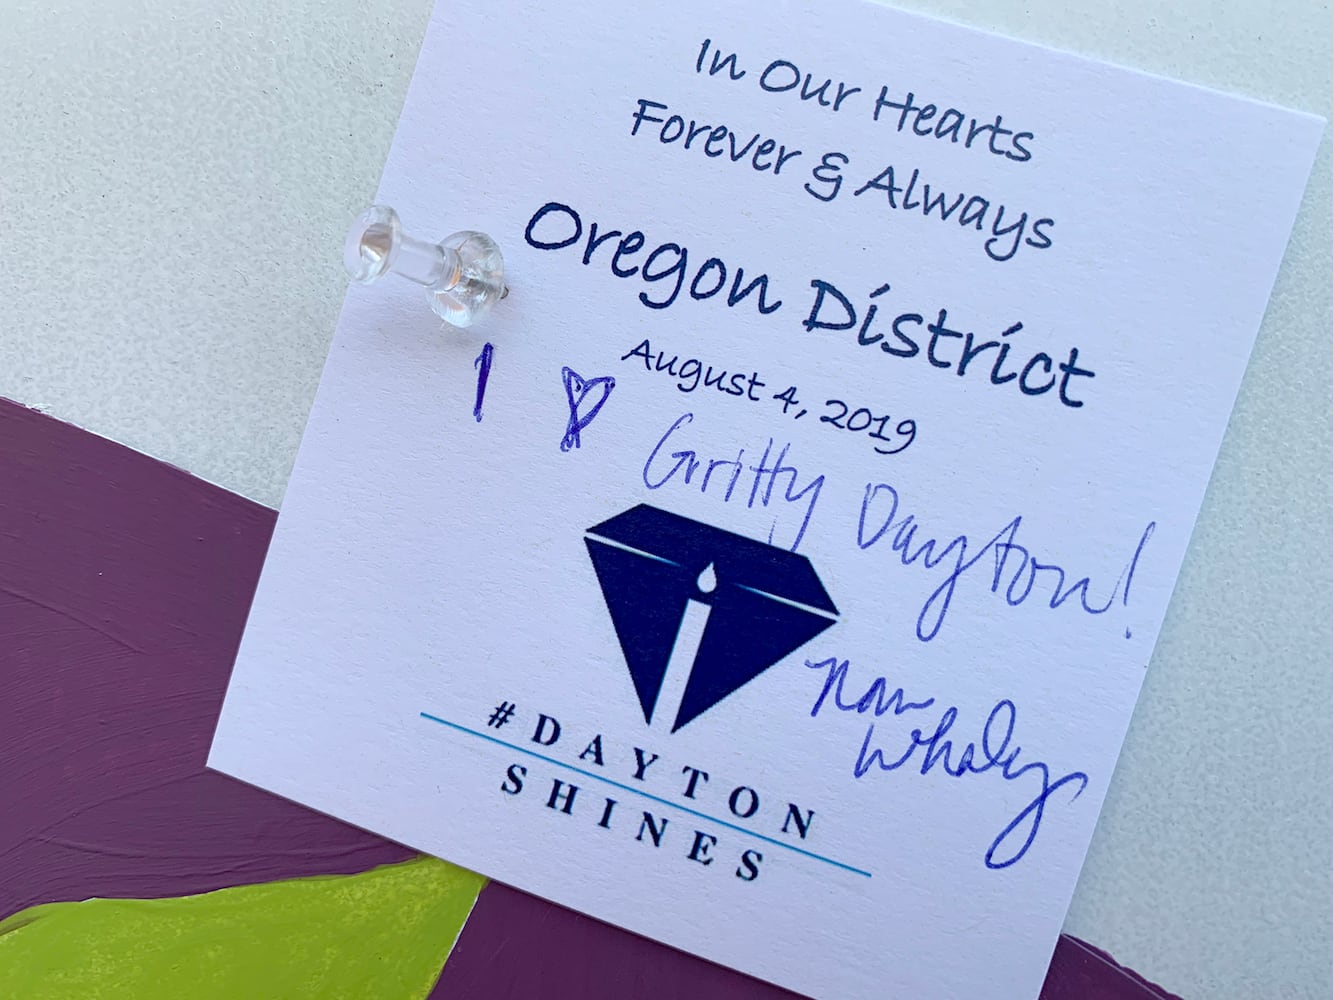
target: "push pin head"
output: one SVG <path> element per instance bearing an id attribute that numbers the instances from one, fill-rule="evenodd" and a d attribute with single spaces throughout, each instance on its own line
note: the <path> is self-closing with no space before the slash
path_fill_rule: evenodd
<path id="1" fill-rule="evenodd" d="M 503 261 L 499 247 L 488 235 L 473 231 L 459 231 L 437 244 L 404 234 L 397 213 L 391 207 L 375 205 L 363 212 L 352 224 L 345 244 L 344 263 L 351 278 L 369 285 L 391 271 L 425 287 L 432 310 L 445 321 L 457 327 L 469 327 L 509 292 L 504 284 Z"/>

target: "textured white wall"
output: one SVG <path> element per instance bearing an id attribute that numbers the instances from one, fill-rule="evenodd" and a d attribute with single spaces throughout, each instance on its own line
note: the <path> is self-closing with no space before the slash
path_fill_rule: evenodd
<path id="1" fill-rule="evenodd" d="M 278 505 L 342 298 L 340 249 L 345 223 L 374 193 L 431 2 L 110 0 L 102 4 L 0 0 L 0 393 L 126 443 L 266 503 Z M 1333 334 L 1333 140 L 1325 141 L 1068 921 L 1069 929 L 1186 997 L 1328 997 L 1333 989 L 1333 520 Z M 910 0 L 908 5 L 952 19 L 1333 117 L 1333 12 L 1325 2 L 1182 0 L 1169 9 L 1141 0 L 1071 6 L 1058 0 Z M 1244 190 L 1234 193 L 1234 212 L 1248 211 Z"/>

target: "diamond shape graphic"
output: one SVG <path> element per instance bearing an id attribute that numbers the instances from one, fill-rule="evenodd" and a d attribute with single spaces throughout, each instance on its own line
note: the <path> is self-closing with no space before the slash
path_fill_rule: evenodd
<path id="1" fill-rule="evenodd" d="M 689 672 L 671 732 L 680 729 L 834 624 L 839 614 L 807 557 L 643 504 L 588 529 L 585 541 L 645 717 L 651 724 L 690 600 L 708 605 L 707 622 Z"/>

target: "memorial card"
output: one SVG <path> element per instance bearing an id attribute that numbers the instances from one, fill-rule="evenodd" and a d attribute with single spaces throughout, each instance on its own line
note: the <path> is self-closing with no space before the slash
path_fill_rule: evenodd
<path id="1" fill-rule="evenodd" d="M 1299 204 L 1323 124 L 1319 119 L 854 0 L 820 3 L 682 0 L 669 6 L 500 1 L 434 12 L 378 195 L 416 236 L 483 230 L 501 245 L 510 295 L 469 331 L 441 325 L 414 284 L 394 278 L 349 291 L 239 653 L 209 763 L 236 777 L 581 912 L 816 998 L 1036 997 L 1058 936 Z"/>

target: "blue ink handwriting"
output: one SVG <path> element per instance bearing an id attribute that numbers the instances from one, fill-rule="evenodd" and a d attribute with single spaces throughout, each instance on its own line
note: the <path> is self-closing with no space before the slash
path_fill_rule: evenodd
<path id="1" fill-rule="evenodd" d="M 983 857 L 987 868 L 999 870 L 1021 861 L 1032 845 L 1043 821 L 1046 804 L 1055 793 L 1067 785 L 1077 785 L 1070 800 L 1077 799 L 1089 782 L 1088 774 L 1074 770 L 1052 781 L 1050 766 L 1038 760 L 1019 764 L 1022 747 L 1012 744 L 1019 710 L 1011 700 L 1001 699 L 990 712 L 978 743 L 969 741 L 957 751 L 953 740 L 947 738 L 957 719 L 959 710 L 953 705 L 944 709 L 933 729 L 912 728 L 905 750 L 891 760 L 879 746 L 872 748 L 876 723 L 869 724 L 853 767 L 854 778 L 861 779 L 873 769 L 891 772 L 919 759 L 919 774 L 928 775 L 937 765 L 948 777 L 957 778 L 997 771 L 1006 782 L 1027 778 L 1030 784 L 1039 782 L 1039 791 L 993 840 Z M 909 702 L 901 686 L 889 694 L 886 678 L 877 677 L 861 697 L 848 701 L 842 696 L 850 661 L 830 658 L 819 661 L 805 661 L 808 668 L 827 671 L 821 690 L 809 714 L 816 718 L 827 703 L 841 712 L 872 713 L 876 720 L 891 713 L 893 718 L 933 708 L 935 698 Z"/>
<path id="2" fill-rule="evenodd" d="M 565 452 L 581 447 L 581 433 L 593 420 L 609 398 L 616 384 L 614 377 L 604 376 L 586 380 L 567 366 L 562 368 L 562 376 L 570 413 L 565 434 L 561 442 L 561 450 Z M 601 394 L 586 412 L 582 406 L 588 395 L 600 387 Z"/>
<path id="3" fill-rule="evenodd" d="M 494 349 L 493 345 L 487 342 L 474 362 L 474 366 L 478 371 L 477 384 L 473 414 L 476 421 L 480 423 L 483 418 L 483 405 L 485 392 L 493 361 Z"/>
<path id="4" fill-rule="evenodd" d="M 647 488 L 655 491 L 678 477 L 681 485 L 696 486 L 702 494 L 719 497 L 723 503 L 731 501 L 745 473 L 751 473 L 748 492 L 742 487 L 739 495 L 751 510 L 757 504 L 767 509 L 775 499 L 781 503 L 794 504 L 804 500 L 806 505 L 800 526 L 789 549 L 796 551 L 810 523 L 824 483 L 824 476 L 820 474 L 798 489 L 799 469 L 786 461 L 791 443 L 783 443 L 774 459 L 775 440 L 769 438 L 757 463 L 745 465 L 746 448 L 738 448 L 735 457 L 708 459 L 687 448 L 671 452 L 669 457 L 676 461 L 668 467 L 666 458 L 659 458 L 674 434 L 694 420 L 694 415 L 687 412 L 678 417 L 661 437 L 646 460 L 642 470 L 642 480 Z M 777 491 L 779 476 L 789 477 L 782 489 Z M 767 539 L 772 544 L 776 522 Z"/>
<path id="5" fill-rule="evenodd" d="M 1048 607 L 1056 610 L 1077 594 L 1079 608 L 1091 615 L 1102 615 L 1118 602 L 1128 607 L 1132 582 L 1143 550 L 1157 527 L 1155 520 L 1147 523 L 1131 559 L 1101 605 L 1089 598 L 1090 579 L 1087 575 L 1066 585 L 1067 571 L 1059 565 L 1039 561 L 1027 548 L 1016 541 L 1023 518 L 1018 514 L 978 548 L 963 533 L 944 543 L 935 538 L 918 538 L 920 524 L 912 513 L 898 519 L 900 498 L 896 488 L 886 483 L 866 485 L 857 530 L 857 542 L 862 551 L 872 548 L 892 532 L 891 548 L 905 567 L 918 563 L 928 571 L 943 563 L 949 572 L 924 603 L 917 620 L 916 635 L 924 643 L 936 637 L 948 612 L 959 580 L 989 554 L 993 555 L 994 566 L 989 585 L 992 593 L 1000 593 L 1003 584 L 1005 602 L 1013 608 L 1028 599 L 1037 587 L 1039 573 L 1051 585 Z M 888 498 L 887 513 L 870 513 L 882 495 Z"/>

